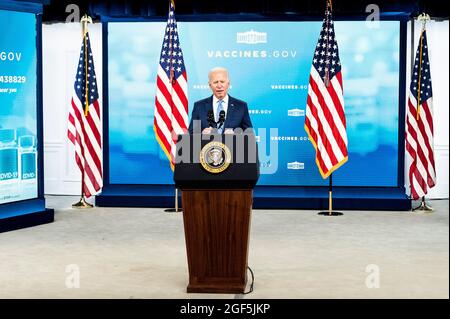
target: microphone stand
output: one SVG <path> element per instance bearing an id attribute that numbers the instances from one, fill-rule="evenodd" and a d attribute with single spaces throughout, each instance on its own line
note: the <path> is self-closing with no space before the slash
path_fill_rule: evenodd
<path id="1" fill-rule="evenodd" d="M 219 118 L 217 122 L 215 121 L 213 112 L 211 111 L 208 112 L 208 122 L 209 126 L 215 129 L 219 130 L 223 125 L 225 121 L 225 112 L 222 110 L 219 114 Z"/>
<path id="2" fill-rule="evenodd" d="M 223 111 L 220 111 L 219 115 L 219 119 L 217 123 L 218 124 L 217 128 L 218 130 L 221 129 L 225 121 L 225 111 L 221 110 Z"/>
<path id="3" fill-rule="evenodd" d="M 213 128 L 217 128 L 217 124 L 214 119 L 214 114 L 212 110 L 208 112 L 208 122 L 209 126 Z"/>

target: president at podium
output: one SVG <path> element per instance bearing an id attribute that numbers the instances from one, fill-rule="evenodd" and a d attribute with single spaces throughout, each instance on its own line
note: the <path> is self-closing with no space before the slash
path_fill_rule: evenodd
<path id="1" fill-rule="evenodd" d="M 201 133 L 205 134 L 218 133 L 231 133 L 236 128 L 240 128 L 245 131 L 248 128 L 252 128 L 252 124 L 250 118 L 246 102 L 239 100 L 228 95 L 228 91 L 230 84 L 228 71 L 225 68 L 218 67 L 211 69 L 208 75 L 208 83 L 213 95 L 205 99 L 195 102 L 189 127 L 189 133 Z"/>

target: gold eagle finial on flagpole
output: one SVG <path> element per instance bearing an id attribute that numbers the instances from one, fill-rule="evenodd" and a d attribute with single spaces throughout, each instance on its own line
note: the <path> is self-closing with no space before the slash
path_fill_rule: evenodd
<path id="1" fill-rule="evenodd" d="M 83 31 L 83 35 L 85 35 L 87 31 L 87 24 L 90 23 L 92 24 L 93 22 L 91 17 L 85 14 L 82 18 L 81 17 L 80 23 L 82 23 Z"/>
<path id="2" fill-rule="evenodd" d="M 417 20 L 422 22 L 422 31 L 426 30 L 425 29 L 426 23 L 431 20 L 430 16 L 424 12 L 418 16 L 417 19 Z"/>

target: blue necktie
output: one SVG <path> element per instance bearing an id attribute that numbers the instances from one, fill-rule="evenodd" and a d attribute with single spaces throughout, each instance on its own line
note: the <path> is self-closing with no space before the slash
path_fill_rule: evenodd
<path id="1" fill-rule="evenodd" d="M 219 120 L 219 115 L 220 113 L 223 109 L 223 100 L 220 100 L 219 99 L 217 108 L 217 112 L 216 115 L 217 113 L 216 122 L 220 121 Z M 223 131 L 223 122 L 222 125 L 218 130 L 218 132 L 220 135 Z"/>

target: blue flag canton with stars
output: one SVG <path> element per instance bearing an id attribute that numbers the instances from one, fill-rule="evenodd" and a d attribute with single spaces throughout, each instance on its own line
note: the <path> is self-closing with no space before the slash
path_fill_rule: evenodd
<path id="1" fill-rule="evenodd" d="M 163 42 L 160 58 L 160 65 L 165 71 L 169 79 L 177 79 L 185 70 L 182 51 L 180 45 L 177 26 L 173 4 L 171 2 L 169 12 L 168 19 Z M 171 72 L 173 76 L 171 78 Z"/>
<path id="2" fill-rule="evenodd" d="M 329 79 L 331 80 L 335 74 L 341 70 L 341 66 L 338 49 L 337 41 L 335 40 L 334 23 L 333 23 L 331 11 L 327 8 L 320 35 L 316 48 L 314 55 L 313 62 L 314 66 L 323 80 L 327 71 L 329 72 Z"/>
<path id="3" fill-rule="evenodd" d="M 418 97 L 419 75 L 420 77 L 420 103 L 424 102 L 432 97 L 432 93 L 431 76 L 429 63 L 428 50 L 427 42 L 426 31 L 423 31 L 422 36 L 422 50 L 420 50 L 420 42 L 417 50 L 416 55 L 413 71 L 412 72 L 410 89 L 414 97 L 417 99 Z"/>
<path id="4" fill-rule="evenodd" d="M 79 100 L 83 103 L 83 107 L 86 100 L 86 78 L 88 82 L 87 88 L 88 94 L 88 101 L 89 105 L 99 98 L 97 87 L 96 77 L 94 67 L 93 55 L 91 49 L 89 35 L 90 34 L 86 33 L 86 42 L 83 38 L 76 78 L 74 88 Z M 87 45 L 87 62 L 85 55 L 85 42 Z M 87 75 L 86 72 L 86 61 L 87 63 Z"/>

